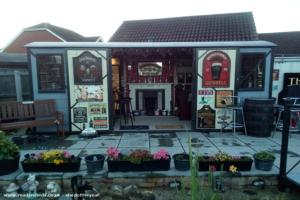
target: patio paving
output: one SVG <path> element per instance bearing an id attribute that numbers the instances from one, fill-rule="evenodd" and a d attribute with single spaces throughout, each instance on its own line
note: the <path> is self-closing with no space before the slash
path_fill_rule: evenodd
<path id="1" fill-rule="evenodd" d="M 276 132 L 274 137 L 266 138 L 257 138 L 246 136 L 242 134 L 238 134 L 234 138 L 232 133 L 211 133 L 209 134 L 197 132 L 182 132 L 140 133 L 125 133 L 116 134 L 107 134 L 91 139 L 81 138 L 76 135 L 71 135 L 65 138 L 66 143 L 61 142 L 61 146 L 55 147 L 69 150 L 73 154 L 83 157 L 89 154 L 93 154 L 98 153 L 105 154 L 108 146 L 118 147 L 123 152 L 129 152 L 133 149 L 149 149 L 152 153 L 162 148 L 166 149 L 171 155 L 176 153 L 189 152 L 188 142 L 190 135 L 193 143 L 192 151 L 201 155 L 211 155 L 220 151 L 224 151 L 232 155 L 252 155 L 256 152 L 262 150 L 270 150 L 274 152 L 276 157 L 275 165 L 271 172 L 256 170 L 253 163 L 251 172 L 242 172 L 242 175 L 248 176 L 257 175 L 277 175 L 279 172 L 280 154 L 281 132 Z M 90 178 L 94 177 L 142 177 L 151 174 L 161 174 L 164 176 L 189 176 L 190 172 L 180 172 L 175 169 L 172 161 L 170 171 L 152 172 L 108 173 L 106 163 L 105 164 L 103 170 L 94 174 L 87 174 L 86 165 L 83 158 L 80 171 L 75 173 L 40 173 L 47 177 L 57 177 L 64 178 L 79 174 L 83 175 Z M 293 134 L 290 138 L 290 142 L 287 167 L 290 167 L 300 159 L 300 135 Z M 6 176 L 0 176 L 0 180 L 18 180 L 22 179 L 29 174 L 23 172 L 21 166 L 19 170 Z M 47 145 L 47 142 L 42 143 L 38 142 L 38 149 L 21 149 L 21 160 L 23 160 L 25 153 L 36 153 L 52 147 Z M 300 165 L 292 171 L 300 174 Z"/>

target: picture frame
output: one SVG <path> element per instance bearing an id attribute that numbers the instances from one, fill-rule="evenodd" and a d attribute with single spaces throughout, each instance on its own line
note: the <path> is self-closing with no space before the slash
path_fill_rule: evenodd
<path id="1" fill-rule="evenodd" d="M 215 108 L 224 108 L 229 105 L 232 105 L 234 103 L 231 97 L 233 97 L 233 91 L 231 90 L 216 90 L 215 93 Z"/>
<path id="2" fill-rule="evenodd" d="M 279 69 L 273 69 L 272 78 L 273 76 L 273 81 L 278 81 L 279 79 Z"/>

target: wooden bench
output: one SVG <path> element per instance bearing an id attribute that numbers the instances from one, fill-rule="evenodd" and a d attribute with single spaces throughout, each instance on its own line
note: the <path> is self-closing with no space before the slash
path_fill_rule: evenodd
<path id="1" fill-rule="evenodd" d="M 47 126 L 56 125 L 58 134 L 64 137 L 64 118 L 63 113 L 56 111 L 56 105 L 55 100 L 51 99 L 49 100 L 36 100 L 30 103 L 25 103 L 13 101 L 7 102 L 0 102 L 0 130 L 9 130 L 21 128 L 30 128 L 42 126 Z"/>

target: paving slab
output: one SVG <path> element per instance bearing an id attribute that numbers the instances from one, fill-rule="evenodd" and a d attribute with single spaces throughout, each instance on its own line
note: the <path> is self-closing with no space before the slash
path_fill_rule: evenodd
<path id="1" fill-rule="evenodd" d="M 264 146 L 273 147 L 280 146 L 277 143 L 267 138 L 260 138 L 244 136 L 238 136 L 238 139 L 244 143 L 249 146 Z"/>
<path id="2" fill-rule="evenodd" d="M 134 139 L 149 139 L 148 133 L 123 133 L 122 135 L 122 139 L 127 139 L 125 140 Z"/>
<path id="3" fill-rule="evenodd" d="M 138 138 L 130 139 L 124 139 L 122 138 L 118 146 L 119 148 L 128 147 L 132 147 L 145 148 L 149 148 L 149 139 L 142 139 Z"/>
<path id="4" fill-rule="evenodd" d="M 119 143 L 119 140 L 93 140 L 89 142 L 85 147 L 86 148 L 104 148 L 113 147 L 117 147 Z"/>
<path id="5" fill-rule="evenodd" d="M 89 142 L 90 141 L 79 141 L 67 148 L 68 150 L 73 149 L 82 149 L 86 147 Z"/>
<path id="6" fill-rule="evenodd" d="M 210 142 L 211 142 L 215 145 L 218 146 L 231 147 L 233 148 L 242 146 L 246 146 L 246 144 L 238 139 L 239 138 L 230 137 L 228 138 L 209 138 Z"/>
<path id="7" fill-rule="evenodd" d="M 181 145 L 177 138 L 150 138 L 150 146 L 153 147 L 181 147 Z"/>
<path id="8" fill-rule="evenodd" d="M 195 138 L 199 138 L 206 139 L 206 136 L 205 138 L 204 133 L 198 132 L 176 132 L 176 136 L 181 139 L 182 138 L 190 138 L 188 137 Z"/>
<path id="9" fill-rule="evenodd" d="M 152 138 L 174 138 L 178 137 L 175 135 L 177 134 L 173 132 L 169 132 L 167 133 L 149 133 L 149 137 Z"/>

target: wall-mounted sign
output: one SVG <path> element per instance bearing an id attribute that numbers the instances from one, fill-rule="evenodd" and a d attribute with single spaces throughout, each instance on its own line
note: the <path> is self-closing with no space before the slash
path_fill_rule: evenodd
<path id="1" fill-rule="evenodd" d="M 284 89 L 288 87 L 289 86 L 296 85 L 300 85 L 300 73 L 284 73 L 284 78 L 283 87 Z"/>
<path id="2" fill-rule="evenodd" d="M 208 105 L 204 105 L 200 110 L 199 109 L 197 114 L 198 121 L 198 128 L 215 128 L 215 123 L 216 111 L 213 109 Z"/>
<path id="3" fill-rule="evenodd" d="M 205 87 L 229 87 L 230 83 L 230 71 L 231 63 L 230 58 L 225 52 L 219 51 L 212 51 L 208 55 L 207 54 L 203 60 L 203 81 L 202 86 Z"/>
<path id="4" fill-rule="evenodd" d="M 138 72 L 139 76 L 161 76 L 162 74 L 162 62 L 141 62 L 139 63 L 138 64 Z"/>
<path id="5" fill-rule="evenodd" d="M 229 90 L 217 90 L 216 92 L 215 99 L 216 97 L 215 103 L 215 107 L 218 108 L 223 108 L 225 107 L 233 104 L 233 91 Z"/>
<path id="6" fill-rule="evenodd" d="M 98 58 L 89 52 L 85 51 L 77 57 L 73 58 L 74 78 L 74 84 L 77 85 L 98 85 L 102 84 L 102 65 L 101 58 Z"/>
<path id="7" fill-rule="evenodd" d="M 89 103 L 89 114 L 92 115 L 106 115 L 107 109 L 107 108 L 106 104 L 100 103 L 94 102 L 96 103 Z"/>
<path id="8" fill-rule="evenodd" d="M 94 118 L 93 122 L 94 128 L 97 129 L 107 128 L 108 126 L 107 121 L 107 117 L 94 117 L 93 120 Z"/>
<path id="9" fill-rule="evenodd" d="M 81 101 L 79 102 L 86 101 L 103 101 L 104 94 L 104 90 L 102 86 L 93 86 L 95 85 L 89 86 L 78 85 L 74 87 L 74 94 L 76 95 L 77 101 Z"/>
<path id="10" fill-rule="evenodd" d="M 212 90 L 198 90 L 198 95 L 205 95 L 209 96 L 214 94 L 214 91 Z"/>
<path id="11" fill-rule="evenodd" d="M 75 107 L 73 110 L 73 118 L 75 123 L 87 123 L 87 108 L 85 107 Z"/>

